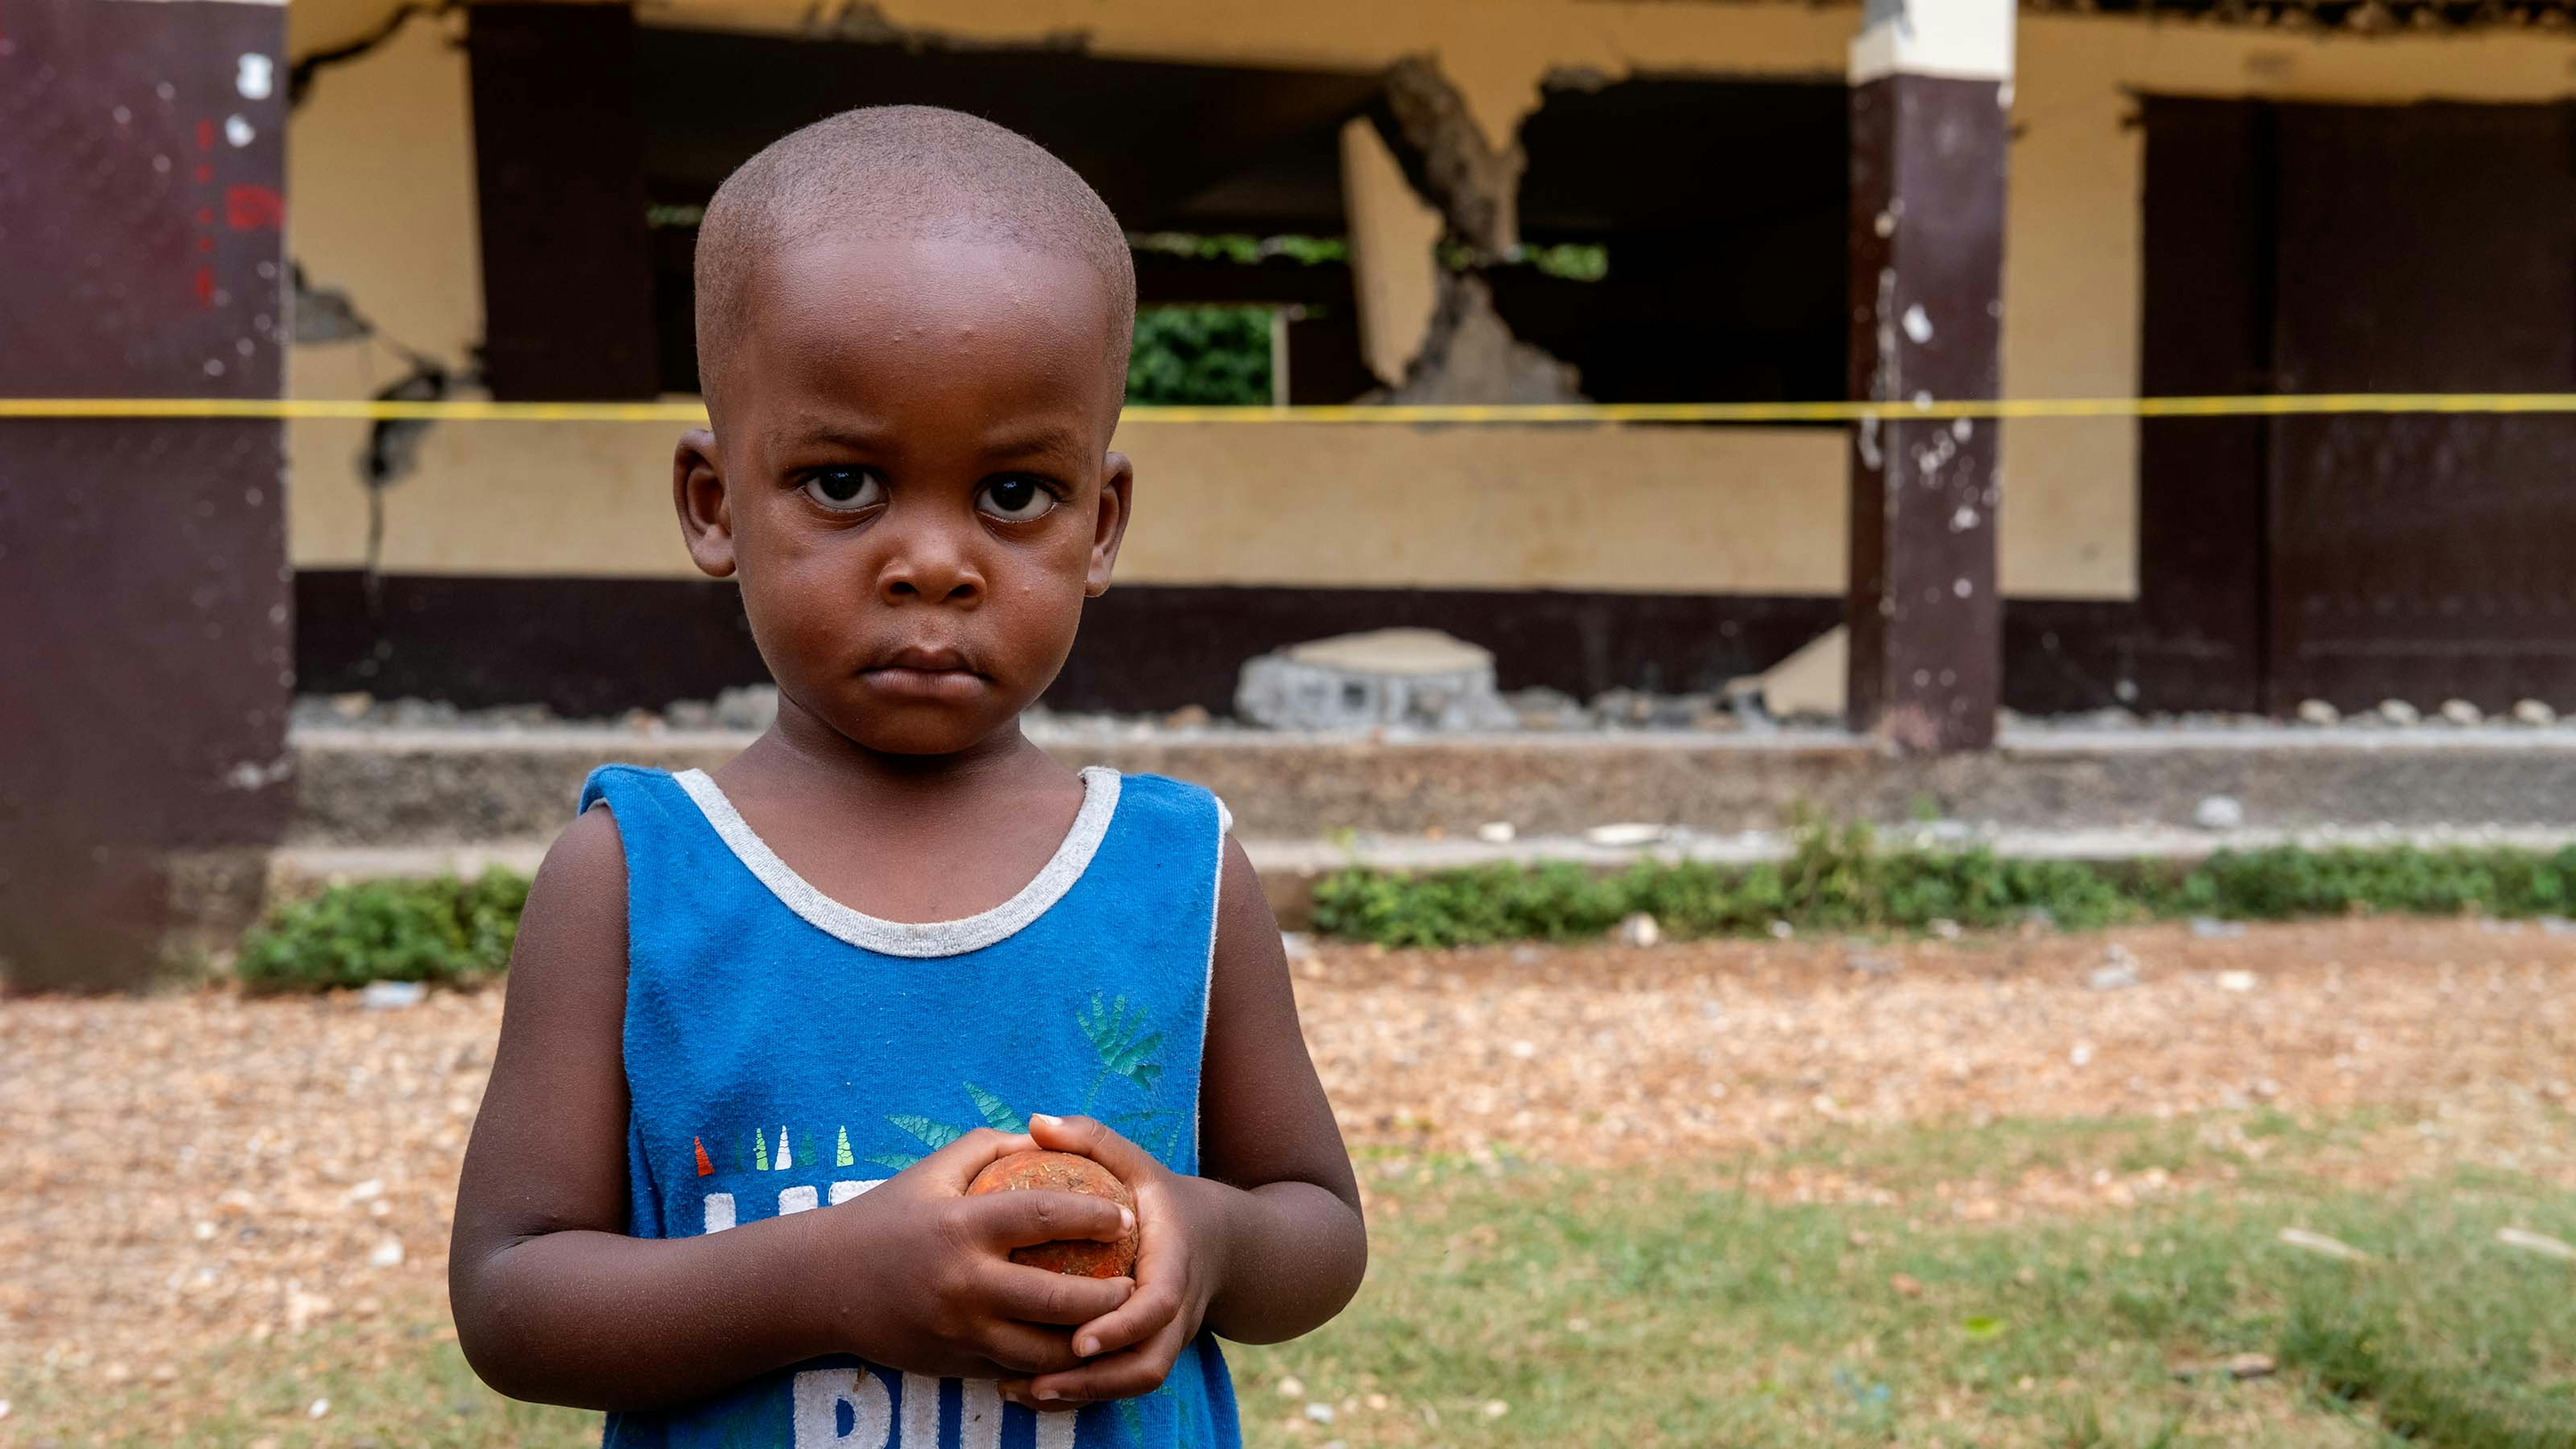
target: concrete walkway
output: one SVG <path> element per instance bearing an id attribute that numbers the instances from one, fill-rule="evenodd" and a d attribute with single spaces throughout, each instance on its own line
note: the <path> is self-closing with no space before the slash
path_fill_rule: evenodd
<path id="1" fill-rule="evenodd" d="M 1326 842 L 1353 832 L 1396 840 L 1475 841 L 1480 830 L 1506 824 L 1525 842 L 1631 822 L 1686 829 L 1692 842 L 1770 831 L 1801 817 L 1892 826 L 1934 818 L 2005 832 L 2183 831 L 2217 817 L 2259 832 L 2426 830 L 2461 824 L 2576 831 L 2576 727 L 2426 727 L 2013 728 L 1993 752 L 1932 758 L 1899 756 L 1841 732 L 1722 733 L 1639 731 L 1449 736 L 1287 734 L 1228 729 L 1056 732 L 1036 736 L 1060 760 L 1192 779 L 1226 798 L 1246 839 Z M 715 768 L 751 741 L 750 734 L 566 727 L 523 730 L 299 729 L 291 738 L 298 802 L 288 841 L 300 847 L 479 847 L 548 837 L 566 821 L 586 771 L 610 759 L 671 768 Z"/>

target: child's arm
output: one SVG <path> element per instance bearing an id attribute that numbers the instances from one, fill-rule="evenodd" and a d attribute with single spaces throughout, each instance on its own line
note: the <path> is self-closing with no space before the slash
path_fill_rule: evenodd
<path id="1" fill-rule="evenodd" d="M 1042 1146 L 1094 1155 L 1135 1188 L 1142 1227 L 1136 1294 L 1126 1305 L 1076 1329 L 1073 1346 L 1094 1361 L 1010 1386 L 1013 1397 L 1050 1408 L 1152 1392 L 1202 1325 L 1238 1342 L 1274 1342 L 1302 1335 L 1329 1320 L 1357 1292 L 1368 1252 L 1357 1186 L 1340 1133 L 1304 1044 L 1278 929 L 1248 856 L 1227 838 L 1201 1085 L 1201 1177 L 1173 1175 L 1127 1140 L 1088 1118 L 1031 1118 L 1032 1134 Z"/>
<path id="2" fill-rule="evenodd" d="M 927 1374 L 987 1377 L 1057 1371 L 1076 1363 L 1065 1328 L 1111 1311 L 1132 1294 L 1129 1281 L 1070 1278 L 1007 1262 L 1009 1247 L 1058 1239 L 1117 1236 L 1123 1210 L 1095 1198 L 1032 1191 L 963 1198 L 962 1188 L 993 1157 L 1030 1146 L 1028 1138 L 979 1130 L 848 1204 L 743 1225 L 720 1234 L 653 1241 L 626 1237 L 628 1100 L 621 1051 L 626 973 L 625 868 L 616 826 L 605 809 L 588 812 L 558 841 L 534 880 L 516 945 L 500 1046 L 462 1174 L 449 1283 L 462 1351 L 488 1384 L 514 1397 L 597 1408 L 639 1409 L 684 1402 L 820 1353 L 854 1353 L 880 1364 Z"/>

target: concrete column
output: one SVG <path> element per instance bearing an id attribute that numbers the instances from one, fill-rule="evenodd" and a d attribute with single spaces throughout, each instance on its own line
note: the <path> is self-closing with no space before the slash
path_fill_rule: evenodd
<path id="1" fill-rule="evenodd" d="M 2011 0 L 1867 0 L 1864 28 L 1851 50 L 1850 380 L 1855 398 L 1890 402 L 1994 398 L 2000 385 L 2001 277 L 2014 15 Z M 1991 743 L 2001 684 L 2001 611 L 1995 564 L 2000 430 L 1991 421 L 1901 420 L 1857 425 L 1852 442 L 1849 711 L 1852 727 L 1913 751 L 1971 750 Z"/>
<path id="2" fill-rule="evenodd" d="M 172 959 L 182 925 L 234 926 L 252 904 L 290 799 L 284 728 L 292 685 L 280 422 L 272 420 L 0 420 L 0 779 L 0 987 L 102 989 L 143 984 Z M 0 52 L 0 251 L 0 396 L 276 398 L 286 329 L 282 237 L 286 68 L 281 4 L 41 0 L 11 8 Z"/>

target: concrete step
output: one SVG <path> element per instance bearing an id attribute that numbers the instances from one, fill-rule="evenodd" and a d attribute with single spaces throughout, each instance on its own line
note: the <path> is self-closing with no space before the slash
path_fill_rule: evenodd
<path id="1" fill-rule="evenodd" d="M 2576 728 L 2026 728 L 2010 731 L 1993 752 L 1935 758 L 1899 756 L 1839 731 L 1787 731 L 1765 735 L 1682 732 L 1402 736 L 1299 734 L 1220 729 L 1036 735 L 1039 743 L 1065 762 L 1165 774 L 1207 785 L 1228 801 L 1245 839 L 1325 841 L 1347 832 L 1471 842 L 1480 826 L 1503 821 L 1524 837 L 1577 837 L 1596 826 L 1637 821 L 1714 837 L 1775 830 L 1801 816 L 1899 826 L 1929 815 L 2010 831 L 2191 828 L 2212 796 L 2232 800 L 2243 823 L 2258 830 L 2427 829 L 2459 823 L 2576 830 Z M 648 733 L 601 726 L 517 730 L 298 729 L 291 737 L 298 801 L 287 839 L 297 847 L 446 847 L 547 838 L 569 818 L 582 777 L 600 762 L 715 768 L 752 740 L 745 732 Z"/>

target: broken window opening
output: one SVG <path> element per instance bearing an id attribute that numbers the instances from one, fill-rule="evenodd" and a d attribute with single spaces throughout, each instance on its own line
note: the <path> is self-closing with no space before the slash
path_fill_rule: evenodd
<path id="1" fill-rule="evenodd" d="M 1514 333 L 1580 369 L 1585 394 L 1601 402 L 1837 401 L 1845 395 L 1848 101 L 1843 83 L 1650 76 L 1609 83 L 1570 74 L 1553 80 L 1519 132 L 1518 247 L 1484 267 L 1498 312 Z M 1600 259 L 1589 278 L 1568 274 L 1579 249 Z"/>
<path id="2" fill-rule="evenodd" d="M 1384 94 L 1368 118 L 1414 191 L 1436 208 L 1445 229 L 1435 255 L 1441 264 L 1430 322 L 1400 382 L 1371 394 L 1371 400 L 1399 404 L 1559 404 L 1585 401 L 1579 369 L 1521 335 L 1497 310 L 1488 270 L 1526 255 L 1520 241 L 1515 194 L 1524 159 L 1518 143 L 1495 148 L 1477 125 L 1460 90 L 1425 56 L 1403 58 L 1386 72 Z"/>
<path id="3" fill-rule="evenodd" d="M 1202 352 L 1180 359 L 1187 374 L 1214 340 L 1236 350 L 1214 372 L 1230 376 L 1229 392 L 1273 402 L 1274 354 L 1286 360 L 1287 402 L 1346 403 L 1376 384 L 1361 356 L 1340 171 L 1340 127 L 1374 102 L 1382 82 L 1371 74 L 1168 63 L 1092 57 L 1076 47 L 948 47 L 911 34 L 901 41 L 726 34 L 646 28 L 636 34 L 635 93 L 653 257 L 660 379 L 666 391 L 698 391 L 692 267 L 697 223 L 722 178 L 772 140 L 817 119 L 860 105 L 908 103 L 945 106 L 989 118 L 1044 144 L 1095 187 L 1133 237 L 1143 340 L 1157 345 L 1188 332 Z M 1225 325 L 1205 309 L 1233 309 Z"/>
<path id="4" fill-rule="evenodd" d="M 1130 404 L 1229 405 L 1334 404 L 1350 402 L 1376 385 L 1362 357 L 1348 239 L 1342 235 L 1163 232 L 1130 233 L 1141 298 L 1134 352 L 1131 356 L 1128 397 Z"/>

